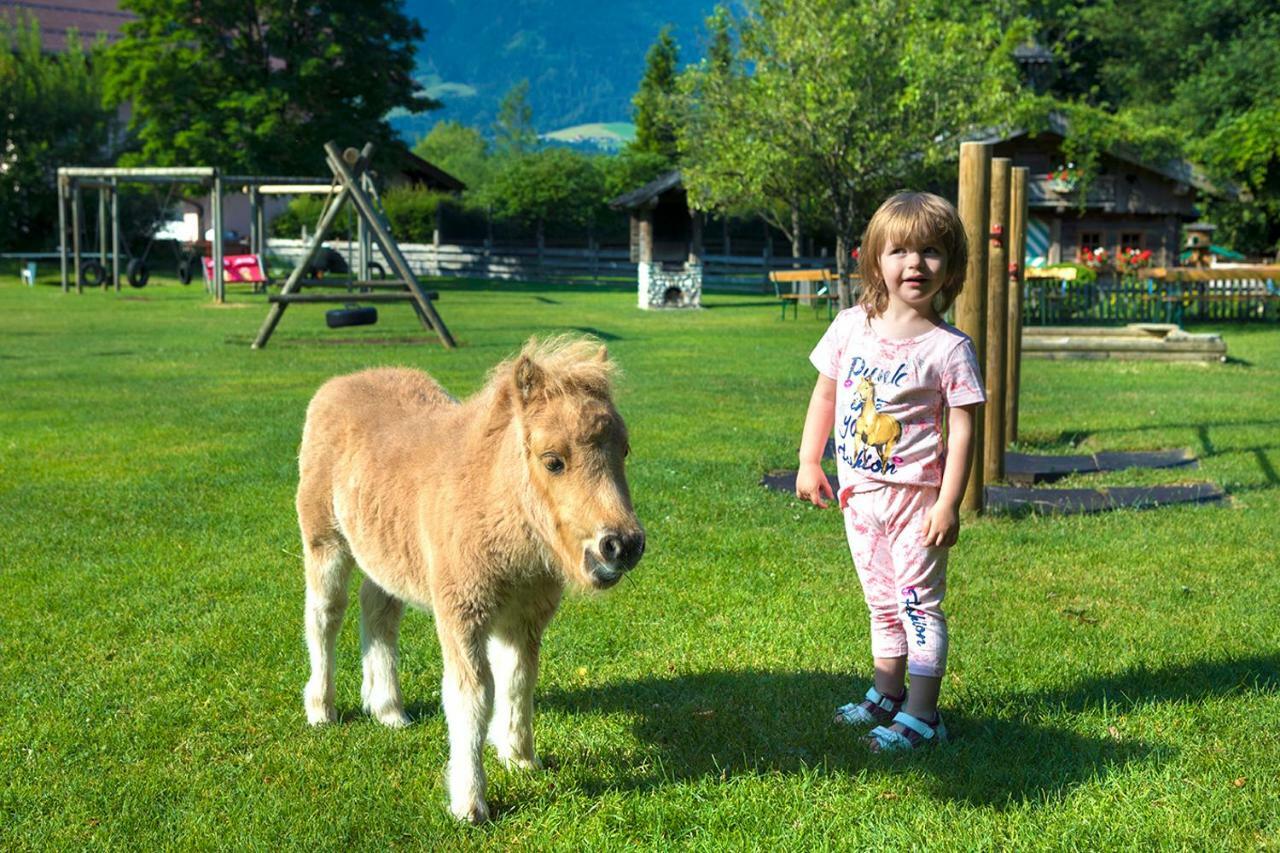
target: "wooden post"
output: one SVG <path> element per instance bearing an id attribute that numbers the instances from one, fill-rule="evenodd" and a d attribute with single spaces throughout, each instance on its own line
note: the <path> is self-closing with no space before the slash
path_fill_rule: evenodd
<path id="1" fill-rule="evenodd" d="M 691 223 L 691 233 L 687 263 L 691 265 L 701 265 L 703 261 L 703 229 L 702 214 L 697 211 L 690 211 Z"/>
<path id="2" fill-rule="evenodd" d="M 653 260 L 653 209 L 650 205 L 640 209 L 639 216 L 639 263 L 651 264 Z"/>
<path id="3" fill-rule="evenodd" d="M 64 294 L 69 292 L 68 259 L 67 248 L 67 225 L 66 202 L 67 187 L 65 178 L 59 173 L 57 180 L 58 211 L 59 225 L 59 245 L 61 280 L 61 287 Z"/>
<path id="4" fill-rule="evenodd" d="M 1007 340 L 1007 353 L 1005 423 L 1006 439 L 1008 443 L 1016 442 L 1018 435 L 1018 406 L 1020 390 L 1020 366 L 1022 346 L 1022 320 L 1026 254 L 1026 226 L 1028 214 L 1028 190 L 1029 168 L 1017 167 L 1012 170 L 1010 197 L 1009 257 L 1010 262 Z"/>
<path id="5" fill-rule="evenodd" d="M 956 326 L 972 339 L 980 362 L 985 355 L 987 258 L 991 148 L 987 143 L 961 143 L 960 155 L 958 208 L 964 227 L 969 250 L 964 287 L 955 305 Z M 983 506 L 983 476 L 984 418 L 976 417 L 974 423 L 972 441 L 974 450 L 969 479 L 962 503 L 964 509 L 980 512 Z"/>
<path id="6" fill-rule="evenodd" d="M 223 274 L 223 235 L 222 182 L 220 176 L 215 175 L 213 180 L 211 202 L 213 225 L 212 256 L 212 283 L 216 302 L 222 304 L 225 300 L 225 284 Z"/>
<path id="7" fill-rule="evenodd" d="M 71 190 L 72 235 L 73 257 L 73 266 L 76 283 L 76 290 L 79 295 L 83 293 L 81 246 L 82 218 L 82 192 L 78 181 L 73 180 Z"/>
<path id="8" fill-rule="evenodd" d="M 994 157 L 991 162 L 991 177 L 989 202 L 988 295 L 985 377 L 988 398 L 985 408 L 984 483 L 998 482 L 1004 479 L 1006 371 L 1007 367 L 1008 281 L 1008 249 L 1011 171 L 1011 159 Z"/>
<path id="9" fill-rule="evenodd" d="M 112 280 L 115 292 L 119 293 L 121 289 L 120 262 L 120 235 L 118 189 L 118 178 L 111 177 L 111 221 L 112 243 Z"/>
<path id="10" fill-rule="evenodd" d="M 98 188 L 98 234 L 99 262 L 105 271 L 106 263 L 107 241 L 106 208 L 106 198 L 107 188 L 105 184 L 100 184 Z"/>

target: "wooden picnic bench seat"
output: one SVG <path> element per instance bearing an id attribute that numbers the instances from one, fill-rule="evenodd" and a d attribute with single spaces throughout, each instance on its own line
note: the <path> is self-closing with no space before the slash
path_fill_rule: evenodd
<path id="1" fill-rule="evenodd" d="M 798 305 L 802 302 L 812 305 L 816 310 L 825 303 L 828 309 L 828 320 L 833 316 L 833 305 L 839 298 L 833 287 L 837 277 L 830 269 L 807 269 L 805 270 L 779 270 L 770 272 L 769 277 L 781 306 L 781 316 L 784 320 L 786 309 L 790 304 L 793 308 L 793 317 L 798 317 Z"/>

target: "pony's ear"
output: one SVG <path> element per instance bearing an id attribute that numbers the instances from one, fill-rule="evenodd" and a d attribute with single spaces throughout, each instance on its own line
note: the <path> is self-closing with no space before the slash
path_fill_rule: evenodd
<path id="1" fill-rule="evenodd" d="M 607 346 L 601 345 L 595 358 L 597 362 L 604 363 L 609 361 L 609 356 Z"/>
<path id="2" fill-rule="evenodd" d="M 542 368 L 526 355 L 521 355 L 516 364 L 513 373 L 516 389 L 522 402 L 527 403 L 542 390 L 545 380 Z"/>

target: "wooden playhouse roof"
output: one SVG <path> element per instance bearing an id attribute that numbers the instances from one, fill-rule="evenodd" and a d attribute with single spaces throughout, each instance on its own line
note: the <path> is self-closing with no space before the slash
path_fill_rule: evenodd
<path id="1" fill-rule="evenodd" d="M 647 205 L 665 192 L 682 186 L 681 172 L 677 169 L 671 171 L 636 189 L 623 194 L 608 202 L 609 207 L 616 210 L 634 210 Z"/>

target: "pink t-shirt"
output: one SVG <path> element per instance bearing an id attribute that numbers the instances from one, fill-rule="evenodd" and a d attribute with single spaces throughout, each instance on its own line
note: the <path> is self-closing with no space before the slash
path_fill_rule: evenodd
<path id="1" fill-rule="evenodd" d="M 946 323 L 914 338 L 894 340 L 880 338 L 871 328 L 863 307 L 857 306 L 839 313 L 809 357 L 820 373 L 836 381 L 835 442 L 841 505 L 847 501 L 849 494 L 889 484 L 940 486 L 946 450 L 942 432 L 947 408 L 985 402 L 984 385 L 971 338 Z M 864 412 L 864 400 L 874 400 L 874 414 Z"/>

